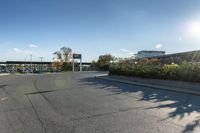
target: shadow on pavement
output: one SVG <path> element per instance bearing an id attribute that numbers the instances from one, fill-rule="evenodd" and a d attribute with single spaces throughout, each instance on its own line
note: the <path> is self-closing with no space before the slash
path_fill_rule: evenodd
<path id="1" fill-rule="evenodd" d="M 0 89 L 1 89 L 5 90 L 5 87 L 7 87 L 7 85 L 0 85 Z"/>
<path id="2" fill-rule="evenodd" d="M 30 95 L 37 94 L 48 93 L 56 91 L 57 90 L 50 90 L 46 91 L 40 91 L 28 93 L 25 93 L 25 95 Z"/>
<path id="3" fill-rule="evenodd" d="M 148 109 L 159 108 L 157 109 L 166 108 L 173 108 L 174 110 L 167 115 L 169 116 L 165 119 L 172 118 L 178 118 L 182 119 L 187 115 L 189 115 L 194 112 L 200 113 L 200 97 L 198 96 L 191 95 L 187 94 L 173 92 L 148 88 L 137 86 L 120 83 L 105 80 L 94 78 L 84 78 L 86 79 L 81 79 L 80 82 L 85 85 L 94 85 L 96 89 L 97 88 L 106 90 L 112 92 L 111 96 L 112 95 L 116 95 L 120 94 L 125 95 L 129 93 L 132 93 L 141 92 L 140 99 L 138 100 L 144 100 L 148 101 L 153 100 L 153 102 L 163 102 L 162 104 L 158 104 L 157 106 L 149 108 L 146 109 Z M 184 131 L 183 129 L 182 133 L 192 132 L 195 128 L 199 126 L 200 122 L 200 117 L 197 117 L 197 118 L 187 125 L 186 125 Z M 164 103 L 166 101 L 171 101 L 170 102 Z"/>
<path id="4" fill-rule="evenodd" d="M 8 85 L 0 85 L 0 88 L 3 88 L 7 86 Z"/>

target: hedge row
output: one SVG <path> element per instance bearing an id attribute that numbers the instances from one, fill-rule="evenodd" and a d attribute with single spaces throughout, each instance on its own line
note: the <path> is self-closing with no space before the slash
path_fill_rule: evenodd
<path id="1" fill-rule="evenodd" d="M 121 75 L 130 76 L 141 77 L 150 78 L 165 79 L 178 80 L 196 82 L 200 82 L 200 64 L 198 63 L 194 63 L 184 62 L 180 64 L 163 64 L 165 65 L 157 64 L 148 64 L 150 63 L 144 64 L 124 63 L 117 63 L 110 65 L 109 73 L 115 75 Z"/>

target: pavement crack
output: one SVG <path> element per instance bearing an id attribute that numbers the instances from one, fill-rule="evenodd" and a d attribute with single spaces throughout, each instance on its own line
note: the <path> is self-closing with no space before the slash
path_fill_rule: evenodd
<path id="1" fill-rule="evenodd" d="M 46 93 L 57 91 L 58 90 L 52 90 L 44 92 L 46 91 L 40 91 L 39 87 L 37 85 L 37 80 L 35 80 L 34 83 L 34 88 L 38 91 L 36 92 L 40 92 L 36 94 L 40 94 L 49 105 L 56 111 L 56 107 L 51 103 L 51 101 L 43 94 Z M 35 94 L 37 93 L 33 93 L 31 94 Z M 30 95 L 29 93 L 28 95 Z"/>
<path id="2" fill-rule="evenodd" d="M 39 116 L 39 115 L 36 108 L 34 106 L 30 98 L 27 96 L 28 99 L 33 109 L 35 114 L 36 114 L 36 116 L 39 121 L 41 125 L 44 130 L 44 133 L 47 133 L 47 130 L 44 124 Z"/>
<path id="3" fill-rule="evenodd" d="M 108 112 L 109 113 L 96 114 L 84 117 L 74 118 L 70 120 L 72 120 L 76 121 L 81 120 L 93 118 L 104 116 L 115 114 L 129 111 L 134 109 L 138 109 L 142 107 L 135 107 L 133 108 L 119 109 L 118 111 Z"/>
<path id="4" fill-rule="evenodd" d="M 75 121 L 82 120 L 92 118 L 104 116 L 118 113 L 117 110 L 116 112 L 112 112 L 100 114 L 92 115 L 84 117 L 83 117 L 76 118 L 70 119 Z"/>

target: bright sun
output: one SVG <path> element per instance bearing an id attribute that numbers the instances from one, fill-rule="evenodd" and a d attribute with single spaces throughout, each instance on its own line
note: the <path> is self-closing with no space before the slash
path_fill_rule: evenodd
<path id="1" fill-rule="evenodd" d="M 190 33 L 190 35 L 194 36 L 192 37 L 196 37 L 200 38 L 200 21 L 194 21 L 196 22 L 191 22 L 189 25 L 188 29 Z"/>

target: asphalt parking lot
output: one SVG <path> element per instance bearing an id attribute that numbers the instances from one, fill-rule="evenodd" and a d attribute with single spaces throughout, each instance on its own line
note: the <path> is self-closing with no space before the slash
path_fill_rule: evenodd
<path id="1" fill-rule="evenodd" d="M 200 97 L 196 96 L 173 92 L 119 83 L 99 79 L 95 79 L 95 75 L 103 74 L 98 72 L 88 72 L 76 73 L 68 72 L 70 73 L 50 74 L 20 75 L 10 75 L 0 77 L 0 133 L 185 133 L 190 132 L 199 133 L 200 129 L 199 125 L 200 121 Z"/>

